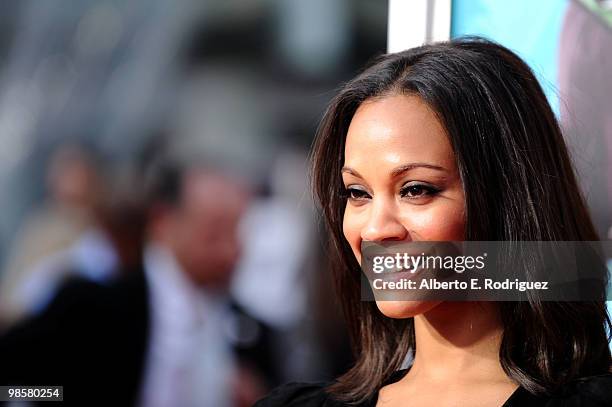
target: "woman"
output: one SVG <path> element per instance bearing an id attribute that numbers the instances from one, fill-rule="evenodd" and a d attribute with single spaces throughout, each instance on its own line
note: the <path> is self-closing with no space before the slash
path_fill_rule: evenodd
<path id="1" fill-rule="evenodd" d="M 288 384 L 277 389 L 255 406 L 501 406 L 547 406 L 610 405 L 612 401 L 612 363 L 606 330 L 611 324 L 603 301 L 563 302 L 504 302 L 360 301 L 360 248 L 363 241 L 475 240 L 512 241 L 585 241 L 598 240 L 575 177 L 559 126 L 533 73 L 518 56 L 498 44 L 476 38 L 424 46 L 384 56 L 343 88 L 330 105 L 322 121 L 313 151 L 314 189 L 330 234 L 336 284 L 358 359 L 352 369 L 330 384 Z M 409 369 L 400 370 L 410 351 L 414 357 Z"/>

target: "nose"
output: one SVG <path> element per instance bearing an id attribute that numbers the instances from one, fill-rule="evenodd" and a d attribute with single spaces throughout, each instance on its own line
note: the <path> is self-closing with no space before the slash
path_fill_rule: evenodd
<path id="1" fill-rule="evenodd" d="M 362 230 L 361 237 L 363 241 L 383 241 L 406 240 L 409 234 L 405 226 L 399 221 L 396 207 L 392 203 L 382 202 L 372 204 L 370 211 L 369 217 Z"/>

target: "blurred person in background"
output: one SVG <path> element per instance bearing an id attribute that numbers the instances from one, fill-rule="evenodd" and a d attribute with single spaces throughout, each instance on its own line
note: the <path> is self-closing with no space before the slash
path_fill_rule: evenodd
<path id="1" fill-rule="evenodd" d="M 197 165 L 164 164 L 156 165 L 147 178 L 148 202 L 147 239 L 141 268 L 110 284 L 103 285 L 89 279 L 72 279 L 61 288 L 57 296 L 43 313 L 17 325 L 0 339 L 0 384 L 27 384 L 56 383 L 64 386 L 65 401 L 97 404 L 118 402 L 124 405 L 160 406 L 249 406 L 266 391 L 266 367 L 257 366 L 254 360 L 266 360 L 268 330 L 265 326 L 249 316 L 230 300 L 227 289 L 236 262 L 240 254 L 240 243 L 237 237 L 240 220 L 250 201 L 250 188 L 227 174 Z M 243 341 L 245 331 L 251 339 Z"/>
<path id="2" fill-rule="evenodd" d="M 41 312 L 55 296 L 58 288 L 68 279 L 75 277 L 82 277 L 102 284 L 109 283 L 119 276 L 137 269 L 141 262 L 144 233 L 144 209 L 138 180 L 133 170 L 120 166 L 112 171 L 103 171 L 108 173 L 99 184 L 98 200 L 91 204 L 91 220 L 89 225 L 68 248 L 49 254 L 30 267 L 23 270 L 21 279 L 12 289 L 10 297 L 5 301 L 13 311 L 12 318 L 13 323 L 22 318 Z"/>
<path id="3" fill-rule="evenodd" d="M 18 232 L 11 251 L 12 255 L 8 260 L 4 272 L 0 274 L 0 319 L 5 323 L 14 322 L 27 311 L 22 301 L 20 288 L 30 277 L 30 273 L 34 271 L 37 263 L 51 255 L 70 247 L 93 222 L 94 214 L 94 206 L 99 197 L 101 181 L 93 151 L 80 143 L 63 143 L 57 147 L 49 160 L 46 179 L 48 192 L 47 200 L 30 214 Z"/>
<path id="4" fill-rule="evenodd" d="M 149 228 L 149 238 L 144 257 L 144 267 L 151 294 L 151 332 L 146 369 L 140 403 L 144 406 L 205 405 L 217 406 L 250 405 L 265 388 L 264 381 L 245 367 L 239 367 L 231 344 L 242 345 L 239 339 L 241 326 L 256 335 L 263 331 L 262 326 L 241 312 L 231 300 L 228 290 L 241 250 L 238 231 L 241 219 L 250 202 L 250 186 L 213 170 L 200 167 L 187 167 L 159 164 L 149 189 L 152 193 Z M 242 349 L 242 354 L 249 354 Z"/>

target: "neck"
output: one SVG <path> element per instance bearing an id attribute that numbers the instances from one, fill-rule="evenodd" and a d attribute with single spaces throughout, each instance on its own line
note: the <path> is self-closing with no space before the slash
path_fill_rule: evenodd
<path id="1" fill-rule="evenodd" d="M 413 377 L 418 376 L 430 380 L 443 381 L 464 378 L 490 380 L 508 380 L 499 360 L 499 351 L 503 329 L 496 305 L 490 302 L 443 302 L 428 312 L 414 317 L 416 348 L 415 358 L 410 372 Z"/>

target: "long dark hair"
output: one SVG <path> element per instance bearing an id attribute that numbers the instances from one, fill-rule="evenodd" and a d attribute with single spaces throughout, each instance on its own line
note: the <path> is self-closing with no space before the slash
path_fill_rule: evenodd
<path id="1" fill-rule="evenodd" d="M 466 239 L 501 241 L 592 241 L 598 238 L 579 188 L 561 130 L 541 88 L 529 67 L 511 50 L 490 41 L 474 37 L 418 47 L 399 53 L 383 55 L 372 65 L 344 86 L 328 107 L 318 130 L 312 153 L 314 194 L 321 208 L 330 237 L 331 255 L 335 283 L 347 322 L 357 360 L 355 365 L 327 389 L 338 400 L 357 403 L 372 397 L 392 372 L 400 368 L 409 349 L 415 350 L 413 318 L 392 319 L 381 315 L 374 302 L 360 301 L 360 268 L 341 230 L 345 205 L 341 175 L 347 129 L 357 108 L 367 99 L 395 94 L 417 95 L 433 109 L 446 130 L 454 151 L 466 198 Z M 548 394 L 576 378 L 610 371 L 612 359 L 608 345 L 611 324 L 602 295 L 602 301 L 578 302 L 512 302 L 498 303 L 504 330 L 499 355 L 502 367 L 509 376 L 532 394 Z"/>

